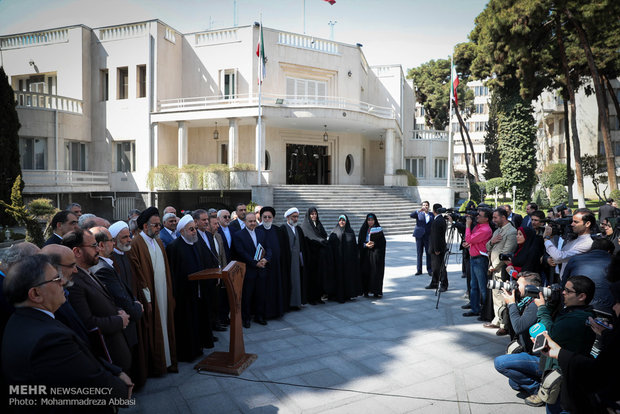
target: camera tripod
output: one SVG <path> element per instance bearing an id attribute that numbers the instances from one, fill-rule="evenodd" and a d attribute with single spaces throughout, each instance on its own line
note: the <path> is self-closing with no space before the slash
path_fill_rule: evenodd
<path id="1" fill-rule="evenodd" d="M 462 238 L 455 225 L 452 223 L 446 234 L 446 250 L 441 266 L 443 272 L 447 272 L 447 265 L 449 262 L 451 256 L 456 252 L 451 251 L 456 239 L 457 245 L 461 245 L 461 238 Z M 441 294 L 440 288 L 441 284 L 441 281 L 438 281 L 435 293 L 437 297 L 436 304 L 436 309 L 438 309 L 439 302 Z"/>

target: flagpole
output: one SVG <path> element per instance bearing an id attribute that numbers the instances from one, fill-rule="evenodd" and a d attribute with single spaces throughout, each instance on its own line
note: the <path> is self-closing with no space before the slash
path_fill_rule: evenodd
<path id="1" fill-rule="evenodd" d="M 263 76 L 262 76 L 264 56 L 263 55 L 264 48 L 262 34 L 263 27 L 262 22 L 262 12 L 260 15 L 260 27 L 259 38 L 261 42 L 258 62 L 259 80 L 258 107 L 258 141 L 256 146 L 257 185 L 260 186 L 262 182 L 262 86 Z"/>
<path id="2" fill-rule="evenodd" d="M 451 55 L 450 60 L 451 64 L 450 69 L 450 75 L 449 114 L 448 118 L 449 122 L 449 126 L 448 133 L 449 133 L 448 140 L 448 160 L 447 183 L 447 187 L 451 189 L 452 183 L 453 155 L 453 147 L 452 124 L 452 113 L 453 91 L 453 83 L 452 74 L 453 58 Z"/>
<path id="3" fill-rule="evenodd" d="M 306 32 L 306 9 L 305 0 L 303 0 L 303 33 L 305 36 Z"/>

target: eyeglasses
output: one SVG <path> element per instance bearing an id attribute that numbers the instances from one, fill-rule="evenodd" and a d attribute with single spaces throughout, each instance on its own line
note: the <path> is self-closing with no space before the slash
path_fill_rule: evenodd
<path id="1" fill-rule="evenodd" d="M 91 244 L 93 245 L 82 245 L 78 247 L 83 247 L 83 248 L 87 247 L 98 248 L 98 244 L 96 243 Z"/>
<path id="2" fill-rule="evenodd" d="M 34 287 L 39 287 L 52 282 L 56 282 L 61 283 L 63 279 L 63 276 L 60 274 L 58 274 L 57 277 L 54 278 L 40 283 L 33 286 Z"/>
<path id="3" fill-rule="evenodd" d="M 187 227 L 187 230 L 191 232 L 195 231 L 197 229 L 194 227 Z"/>
<path id="4" fill-rule="evenodd" d="M 601 222 L 600 227 L 612 227 L 608 224 L 606 223 L 602 223 Z"/>
<path id="5" fill-rule="evenodd" d="M 232 216 L 228 215 L 223 215 L 222 218 L 227 219 L 228 219 Z"/>
<path id="6" fill-rule="evenodd" d="M 568 289 L 569 288 L 564 288 L 563 291 L 567 293 L 576 293 L 574 294 L 578 293 L 574 290 Z"/>
<path id="7" fill-rule="evenodd" d="M 148 223 L 149 226 L 154 227 L 160 227 L 162 226 L 161 223 Z"/>
<path id="8" fill-rule="evenodd" d="M 74 262 L 75 263 L 68 264 L 64 264 L 60 263 L 57 265 L 67 268 L 75 268 L 77 265 L 78 264 Z"/>

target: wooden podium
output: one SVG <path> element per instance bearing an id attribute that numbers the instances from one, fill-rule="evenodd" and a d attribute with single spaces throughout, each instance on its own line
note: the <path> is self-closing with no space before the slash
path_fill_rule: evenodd
<path id="1" fill-rule="evenodd" d="M 188 275 L 189 280 L 222 279 L 226 287 L 230 308 L 230 343 L 228 352 L 213 352 L 197 364 L 194 368 L 200 370 L 230 374 L 239 375 L 256 360 L 257 354 L 246 354 L 245 352 L 242 328 L 241 309 L 241 300 L 243 283 L 245 272 L 245 264 L 237 261 L 231 261 L 222 271 L 218 268 L 208 269 Z"/>

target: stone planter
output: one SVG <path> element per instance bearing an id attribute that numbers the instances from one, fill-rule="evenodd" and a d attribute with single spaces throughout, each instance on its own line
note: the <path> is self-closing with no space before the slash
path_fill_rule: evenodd
<path id="1" fill-rule="evenodd" d="M 197 174 L 181 172 L 179 175 L 179 190 L 202 190 L 202 186 L 200 182 L 200 178 Z"/>
<path id="2" fill-rule="evenodd" d="M 205 172 L 203 175 L 203 190 L 225 190 L 229 188 L 230 184 L 230 180 L 228 172 Z"/>
<path id="3" fill-rule="evenodd" d="M 230 171 L 230 189 L 243 189 L 245 190 L 250 189 L 252 185 L 256 185 L 258 177 L 257 171 Z"/>
<path id="4" fill-rule="evenodd" d="M 166 175 L 161 173 L 154 173 L 153 178 L 153 187 L 155 191 L 159 191 L 176 190 L 178 189 L 178 179 L 174 182 L 176 180 L 167 179 Z"/>

